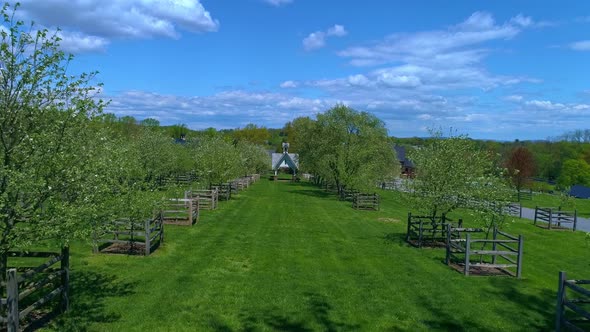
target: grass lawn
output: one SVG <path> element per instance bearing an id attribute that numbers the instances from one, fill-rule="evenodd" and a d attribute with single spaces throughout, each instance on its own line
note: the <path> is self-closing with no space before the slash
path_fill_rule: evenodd
<path id="1" fill-rule="evenodd" d="M 149 257 L 91 254 L 90 246 L 73 246 L 71 310 L 50 327 L 57 330 L 125 331 L 269 331 L 335 331 L 358 330 L 380 331 L 461 330 L 486 331 L 535 331 L 553 329 L 558 270 L 566 270 L 570 278 L 590 279 L 590 247 L 586 246 L 583 233 L 553 232 L 532 226 L 530 221 L 518 220 L 508 225 L 507 232 L 525 235 L 523 280 L 505 277 L 466 277 L 443 264 L 444 249 L 416 249 L 404 243 L 406 208 L 401 205 L 398 192 L 384 192 L 381 211 L 354 211 L 348 202 L 342 202 L 307 183 L 273 182 L 264 179 L 228 202 L 221 202 L 218 211 L 203 211 L 200 223 L 192 227 L 166 226 L 166 243 Z"/>
<path id="2" fill-rule="evenodd" d="M 555 195 L 543 193 L 539 194 L 534 192 L 532 200 L 522 200 L 521 202 L 523 207 L 535 208 L 536 206 L 543 207 L 557 207 L 561 205 L 560 195 Z M 563 206 L 562 209 L 566 210 L 570 210 L 577 209 L 579 216 L 588 218 L 590 215 L 590 199 L 571 198 L 570 203 Z"/>

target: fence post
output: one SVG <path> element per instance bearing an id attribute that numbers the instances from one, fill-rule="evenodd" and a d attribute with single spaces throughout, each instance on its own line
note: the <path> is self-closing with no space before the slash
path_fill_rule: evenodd
<path id="1" fill-rule="evenodd" d="M 187 200 L 188 204 L 188 208 L 189 208 L 188 212 L 189 216 L 189 225 L 192 226 L 193 224 L 193 204 L 192 200 Z"/>
<path id="2" fill-rule="evenodd" d="M 61 264 L 61 270 L 63 271 L 61 277 L 61 282 L 63 289 L 61 299 L 61 307 L 62 313 L 69 310 L 69 274 L 70 270 L 69 265 L 69 246 L 64 246 L 61 251 L 61 257 L 62 255 Z"/>
<path id="3" fill-rule="evenodd" d="M 448 266 L 450 262 L 450 258 L 451 234 L 451 225 L 449 224 L 446 225 L 447 230 L 446 239 L 447 237 L 446 244 L 446 257 L 445 261 Z"/>
<path id="4" fill-rule="evenodd" d="M 523 204 L 519 203 L 519 218 L 522 218 L 522 205 Z"/>
<path id="5" fill-rule="evenodd" d="M 574 218 L 573 227 L 573 231 L 576 231 L 577 227 L 577 209 L 575 209 L 574 212 Z"/>
<path id="6" fill-rule="evenodd" d="M 549 217 L 548 221 L 549 225 L 548 224 L 548 229 L 551 230 L 552 226 L 553 209 L 551 207 L 549 210 Z"/>
<path id="7" fill-rule="evenodd" d="M 561 331 L 561 326 L 563 318 L 564 311 L 564 307 L 563 305 L 566 299 L 565 287 L 566 276 L 566 272 L 560 270 L 559 275 L 559 281 L 557 301 L 556 316 L 555 327 L 555 331 L 557 332 Z"/>
<path id="8" fill-rule="evenodd" d="M 522 263 L 523 249 L 524 239 L 523 235 L 519 235 L 518 246 L 517 266 L 517 278 L 521 279 L 522 269 Z"/>
<path id="9" fill-rule="evenodd" d="M 418 245 L 421 249 L 422 246 L 423 232 L 423 222 L 424 221 L 420 220 L 419 225 L 419 230 Z"/>
<path id="10" fill-rule="evenodd" d="M 11 332 L 19 332 L 19 312 L 18 300 L 19 296 L 18 291 L 17 269 L 9 269 L 7 272 L 7 331 Z"/>
<path id="11" fill-rule="evenodd" d="M 495 252 L 497 249 L 497 244 L 495 241 L 497 238 L 497 229 L 498 228 L 494 227 L 493 232 L 493 238 L 494 242 L 492 244 L 492 250 Z M 492 254 L 492 264 L 496 264 L 497 256 L 495 253 L 493 256 Z"/>
<path id="12" fill-rule="evenodd" d="M 150 220 L 149 218 L 145 220 L 145 228 L 144 226 L 145 232 L 145 256 L 149 256 L 151 251 L 151 245 L 150 241 L 151 237 L 150 229 L 151 223 L 151 218 Z"/>
<path id="13" fill-rule="evenodd" d="M 410 238 L 411 222 L 411 212 L 408 212 L 408 219 L 407 227 L 406 242 L 409 242 Z"/>
<path id="14" fill-rule="evenodd" d="M 535 206 L 534 222 L 534 225 L 536 225 L 538 212 L 538 206 Z"/>
<path id="15" fill-rule="evenodd" d="M 464 271 L 464 275 L 468 276 L 469 274 L 470 257 L 470 253 L 471 237 L 469 232 L 467 232 L 466 235 L 465 255 L 465 262 Z"/>

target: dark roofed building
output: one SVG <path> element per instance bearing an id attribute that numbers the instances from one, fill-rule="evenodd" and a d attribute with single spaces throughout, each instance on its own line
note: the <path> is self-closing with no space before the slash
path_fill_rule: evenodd
<path id="1" fill-rule="evenodd" d="M 415 169 L 413 162 L 407 158 L 406 154 L 406 150 L 404 146 L 395 145 L 394 147 L 395 153 L 397 158 L 400 163 L 401 169 L 401 174 L 405 176 L 412 177 L 414 172 L 414 167 Z"/>
<path id="2" fill-rule="evenodd" d="M 590 187 L 588 187 L 581 185 L 573 185 L 570 189 L 569 195 L 577 198 L 588 199 L 590 198 Z"/>

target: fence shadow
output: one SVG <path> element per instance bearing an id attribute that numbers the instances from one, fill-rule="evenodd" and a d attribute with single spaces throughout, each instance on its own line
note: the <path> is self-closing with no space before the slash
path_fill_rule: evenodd
<path id="1" fill-rule="evenodd" d="M 62 331 L 86 331 L 92 323 L 104 323 L 115 322 L 121 318 L 121 313 L 105 312 L 106 302 L 113 297 L 124 297 L 135 293 L 136 283 L 123 282 L 118 280 L 116 276 L 94 271 L 75 271 L 71 274 L 70 301 L 70 310 L 53 322 L 51 326 L 57 330 Z"/>

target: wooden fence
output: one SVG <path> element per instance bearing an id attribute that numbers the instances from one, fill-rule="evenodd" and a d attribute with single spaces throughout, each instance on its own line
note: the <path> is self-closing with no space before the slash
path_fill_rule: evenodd
<path id="1" fill-rule="evenodd" d="M 228 183 L 221 183 L 219 184 L 214 184 L 210 185 L 210 189 L 213 190 L 217 189 L 218 193 L 218 199 L 221 200 L 229 201 L 231 198 L 231 185 Z"/>
<path id="2" fill-rule="evenodd" d="M 484 229 L 472 228 L 455 228 L 448 224 L 447 236 L 446 257 L 446 264 L 458 268 L 462 268 L 464 274 L 469 275 L 473 273 L 485 275 L 494 274 L 506 274 L 520 278 L 522 273 L 522 267 L 523 245 L 524 239 L 522 235 L 515 236 L 502 232 L 495 228 L 493 230 L 492 239 L 485 238 L 486 235 Z"/>
<path id="3" fill-rule="evenodd" d="M 32 323 L 47 316 L 44 314 L 41 318 L 36 310 L 40 310 L 49 306 L 55 298 L 59 296 L 59 309 L 64 313 L 69 307 L 69 247 L 63 247 L 60 253 L 50 252 L 9 252 L 9 257 L 18 257 L 19 259 L 36 257 L 49 259 L 39 266 L 12 268 L 8 269 L 6 281 L 1 284 L 6 292 L 6 297 L 0 299 L 0 321 L 5 329 L 10 332 L 21 331 L 21 322 L 27 322 Z M 60 262 L 59 268 L 52 267 Z"/>
<path id="4" fill-rule="evenodd" d="M 208 210 L 213 210 L 217 209 L 218 205 L 218 193 L 219 193 L 217 189 L 210 190 L 191 190 L 185 192 L 185 199 L 198 199 L 199 203 L 199 209 Z"/>
<path id="5" fill-rule="evenodd" d="M 155 217 L 147 219 L 142 222 L 134 222 L 128 218 L 116 220 L 112 222 L 108 231 L 99 235 L 95 235 L 93 249 L 95 253 L 101 252 L 106 253 L 127 253 L 131 254 L 136 253 L 148 256 L 163 243 L 164 237 L 163 217 L 160 212 Z M 106 247 L 101 248 L 100 244 L 105 245 Z"/>
<path id="6" fill-rule="evenodd" d="M 446 246 L 447 234 L 447 225 L 451 224 L 452 220 L 443 215 L 443 216 L 436 218 L 429 216 L 416 216 L 411 214 L 411 211 L 408 215 L 407 231 L 406 236 L 406 241 L 410 244 L 416 247 L 428 246 L 431 247 L 442 247 Z M 458 223 L 452 225 L 455 227 L 462 227 L 462 220 L 459 219 Z"/>
<path id="7" fill-rule="evenodd" d="M 324 190 L 328 192 L 338 192 L 336 185 L 330 182 L 324 181 L 321 185 Z"/>
<path id="8" fill-rule="evenodd" d="M 509 215 L 517 217 L 522 218 L 522 205 L 519 203 L 511 203 L 504 207 L 504 212 Z"/>
<path id="9" fill-rule="evenodd" d="M 358 210 L 380 210 L 380 196 L 375 193 L 371 194 L 365 193 L 358 193 L 353 196 L 352 207 Z"/>
<path id="10" fill-rule="evenodd" d="M 559 208 L 541 207 L 536 206 L 535 211 L 534 224 L 540 227 L 545 227 L 545 225 L 537 224 L 538 221 L 542 221 L 546 223 L 546 228 L 551 229 L 555 228 L 558 229 L 566 229 L 561 224 L 572 224 L 572 230 L 576 232 L 577 226 L 577 210 L 571 211 L 563 211 Z"/>
<path id="11" fill-rule="evenodd" d="M 157 179 L 159 186 L 176 185 L 189 185 L 194 182 L 198 180 L 198 178 L 195 173 L 190 172 L 183 174 L 173 174 L 166 176 L 161 176 Z"/>
<path id="12" fill-rule="evenodd" d="M 340 196 L 340 200 L 352 202 L 354 199 L 356 195 L 360 194 L 361 193 L 357 190 L 349 189 L 345 189 L 341 191 Z"/>
<path id="13" fill-rule="evenodd" d="M 590 331 L 590 280 L 567 280 L 566 272 L 561 271 L 559 274 L 559 279 L 555 328 L 558 332 L 562 330 L 562 327 L 572 331 Z"/>
<path id="14" fill-rule="evenodd" d="M 186 199 L 180 198 L 176 198 L 174 199 L 169 199 L 165 204 L 165 206 L 162 212 L 162 219 L 165 224 L 169 224 L 191 226 L 199 221 L 199 198 Z"/>
<path id="15" fill-rule="evenodd" d="M 517 191 L 514 195 L 514 199 L 519 202 L 523 200 L 532 200 L 533 194 L 532 188 L 528 190 L 523 190 Z"/>

